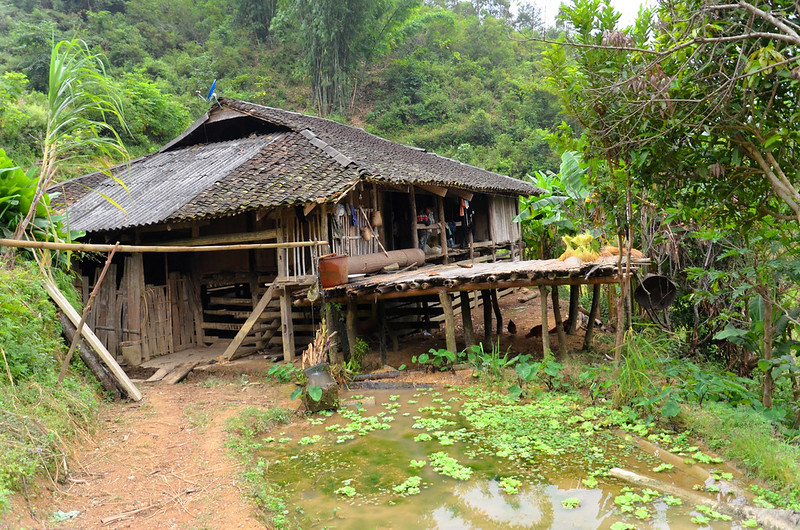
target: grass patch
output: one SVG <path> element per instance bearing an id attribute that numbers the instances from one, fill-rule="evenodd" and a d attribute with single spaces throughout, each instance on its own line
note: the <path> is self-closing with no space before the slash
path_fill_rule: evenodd
<path id="1" fill-rule="evenodd" d="M 781 436 L 777 436 L 771 422 L 761 414 L 747 406 L 732 407 L 721 403 L 709 403 L 702 407 L 695 406 L 685 408 L 681 418 L 688 427 L 712 449 L 739 463 L 751 474 L 767 482 L 779 492 L 782 499 L 771 497 L 770 502 L 800 510 L 800 447 L 786 442 Z"/>
<path id="2" fill-rule="evenodd" d="M 288 522 L 286 516 L 288 512 L 279 487 L 271 482 L 268 475 L 268 463 L 257 455 L 264 444 L 264 439 L 276 426 L 288 424 L 291 419 L 291 411 L 277 407 L 264 409 L 256 407 L 247 407 L 236 416 L 229 419 L 226 427 L 229 434 L 227 445 L 236 455 L 245 469 L 242 475 L 244 481 L 248 486 L 248 493 L 260 510 L 268 527 L 277 528 L 285 528 Z"/>

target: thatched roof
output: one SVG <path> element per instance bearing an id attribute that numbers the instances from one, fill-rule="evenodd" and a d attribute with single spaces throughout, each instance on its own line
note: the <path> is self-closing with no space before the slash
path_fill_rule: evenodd
<path id="1" fill-rule="evenodd" d="M 224 98 L 190 128 L 159 151 L 115 169 L 115 173 L 125 184 L 125 189 L 106 175 L 95 173 L 60 184 L 51 190 L 63 192 L 62 202 L 68 206 L 71 228 L 92 232 L 114 230 L 159 223 L 230 215 L 253 209 L 306 203 L 335 201 L 362 179 L 401 185 L 433 185 L 494 194 L 517 195 L 537 194 L 542 191 L 528 183 L 381 138 L 354 127 L 321 118 Z M 105 197 L 112 198 L 122 209 L 116 206 Z"/>

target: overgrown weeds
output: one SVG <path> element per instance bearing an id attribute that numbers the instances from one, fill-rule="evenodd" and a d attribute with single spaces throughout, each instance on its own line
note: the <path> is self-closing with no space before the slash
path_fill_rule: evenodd
<path id="1" fill-rule="evenodd" d="M 264 445 L 264 440 L 275 427 L 289 423 L 291 419 L 291 412 L 276 406 L 265 409 L 254 407 L 247 407 L 227 422 L 229 437 L 227 445 L 237 456 L 245 469 L 242 476 L 248 487 L 248 494 L 265 515 L 267 526 L 275 528 L 284 528 L 286 524 L 286 506 L 278 487 L 270 481 L 268 473 L 268 463 L 258 456 L 258 452 Z"/>
<path id="2" fill-rule="evenodd" d="M 0 490 L 0 512 L 6 507 L 11 492 L 24 490 L 37 474 L 43 473 L 54 481 L 64 480 L 67 470 L 68 444 L 76 438 L 87 436 L 95 425 L 99 406 L 96 387 L 82 378 L 83 366 L 79 358 L 75 360 L 76 375 L 66 378 L 62 385 L 57 384 L 57 362 L 65 351 L 55 310 L 41 285 L 38 269 L 33 264 L 18 260 L 16 268 L 9 270 L 0 264 L 0 346 L 4 355 L 0 358 Z M 69 292 L 69 285 L 62 281 L 62 290 Z"/>

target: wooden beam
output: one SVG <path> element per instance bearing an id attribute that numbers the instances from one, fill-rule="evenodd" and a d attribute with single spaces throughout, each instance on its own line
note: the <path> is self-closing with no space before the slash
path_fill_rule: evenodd
<path id="1" fill-rule="evenodd" d="M 120 384 L 122 389 L 126 392 L 129 398 L 135 401 L 141 401 L 142 395 L 138 389 L 130 380 L 127 375 L 118 364 L 92 330 L 85 326 L 81 330 L 81 335 L 100 357 Z M 46 290 L 50 296 L 57 304 L 76 328 L 81 320 L 80 316 L 54 283 L 47 279 L 43 281 Z"/>
<path id="2" fill-rule="evenodd" d="M 473 192 L 457 188 L 448 188 L 448 193 L 464 199 L 468 201 L 472 201 L 473 196 Z"/>
<path id="3" fill-rule="evenodd" d="M 503 320 L 501 311 L 500 311 L 497 293 L 497 289 L 491 289 L 490 292 L 491 296 L 492 308 L 494 312 L 496 320 L 496 326 L 498 338 L 502 334 Z"/>
<path id="4" fill-rule="evenodd" d="M 292 301 L 290 292 L 285 288 L 281 294 L 280 298 L 281 318 L 281 330 L 282 336 L 284 361 L 290 362 L 295 359 L 295 342 L 293 321 L 292 312 Z"/>
<path id="5" fill-rule="evenodd" d="M 221 234 L 200 236 L 184 239 L 179 239 L 171 240 L 161 243 L 162 245 L 173 246 L 192 246 L 240 243 L 255 241 L 273 240 L 277 239 L 277 231 L 273 229 L 242 233 Z"/>
<path id="6" fill-rule="evenodd" d="M 601 288 L 600 284 L 595 284 L 593 287 L 592 301 L 588 317 L 589 321 L 583 343 L 583 349 L 586 350 L 590 349 L 592 344 L 592 339 L 594 331 L 594 326 L 599 309 L 601 294 Z"/>
<path id="7" fill-rule="evenodd" d="M 543 285 L 539 285 L 540 295 L 540 302 L 542 334 L 542 340 L 543 356 L 547 356 L 550 349 L 549 338 L 548 308 L 547 299 L 547 286 Z"/>
<path id="8" fill-rule="evenodd" d="M 429 184 L 416 184 L 416 186 L 423 190 L 438 196 L 438 197 L 442 197 L 446 196 L 448 189 L 445 187 Z"/>
<path id="9" fill-rule="evenodd" d="M 460 298 L 460 305 L 464 334 L 465 346 L 468 348 L 475 344 L 471 310 L 471 305 L 469 293 L 465 291 L 461 291 L 459 294 Z"/>
<path id="10" fill-rule="evenodd" d="M 271 249 L 280 249 L 326 245 L 327 241 L 304 241 L 300 242 L 244 244 L 222 245 L 188 246 L 150 245 L 119 245 L 116 252 L 131 253 L 143 253 L 150 252 L 159 253 L 182 252 L 206 252 L 240 250 Z M 110 252 L 115 246 L 110 244 L 78 244 L 6 239 L 0 239 L 0 247 L 33 248 L 72 251 L 95 252 Z"/>
<path id="11" fill-rule="evenodd" d="M 276 283 L 272 283 L 261 298 L 255 308 L 221 356 L 221 360 L 225 361 L 229 361 L 240 346 L 257 321 L 260 315 L 272 299 L 274 295 L 276 287 Z"/>
<path id="12" fill-rule="evenodd" d="M 457 352 L 457 345 L 455 335 L 455 320 L 452 300 L 449 293 L 445 291 L 439 291 L 439 297 L 440 303 L 444 311 L 445 321 L 446 347 L 450 352 Z"/>

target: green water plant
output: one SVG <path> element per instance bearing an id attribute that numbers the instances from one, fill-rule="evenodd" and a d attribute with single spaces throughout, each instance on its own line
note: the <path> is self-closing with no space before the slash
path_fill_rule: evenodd
<path id="1" fill-rule="evenodd" d="M 451 457 L 447 453 L 441 452 L 437 452 L 429 455 L 429 461 L 433 469 L 440 474 L 459 480 L 467 480 L 471 477 L 473 470 L 468 467 L 460 465 L 456 459 Z"/>
<path id="2" fill-rule="evenodd" d="M 431 371 L 443 371 L 451 368 L 457 359 L 457 354 L 446 349 L 437 349 L 431 348 L 428 353 L 423 353 L 418 356 L 412 356 L 412 362 L 419 364 Z"/>
<path id="3" fill-rule="evenodd" d="M 510 347 L 503 351 L 500 346 L 499 337 L 497 342 L 493 343 L 490 351 L 485 350 L 482 342 L 471 346 L 466 352 L 467 363 L 472 366 L 478 376 L 483 375 L 489 384 L 501 384 L 505 382 L 507 377 L 507 370 L 513 367 L 521 357 L 515 355 L 511 356 Z"/>
<path id="4" fill-rule="evenodd" d="M 498 485 L 506 494 L 513 495 L 519 493 L 519 486 L 521 485 L 521 481 L 512 477 L 505 477 L 499 481 Z"/>
<path id="5" fill-rule="evenodd" d="M 392 487 L 393 491 L 401 495 L 414 495 L 420 493 L 420 486 L 422 479 L 418 476 L 412 476 L 402 483 Z"/>
<path id="6" fill-rule="evenodd" d="M 574 509 L 578 507 L 580 507 L 581 503 L 580 499 L 576 498 L 566 498 L 561 501 L 562 506 L 566 509 Z"/>

